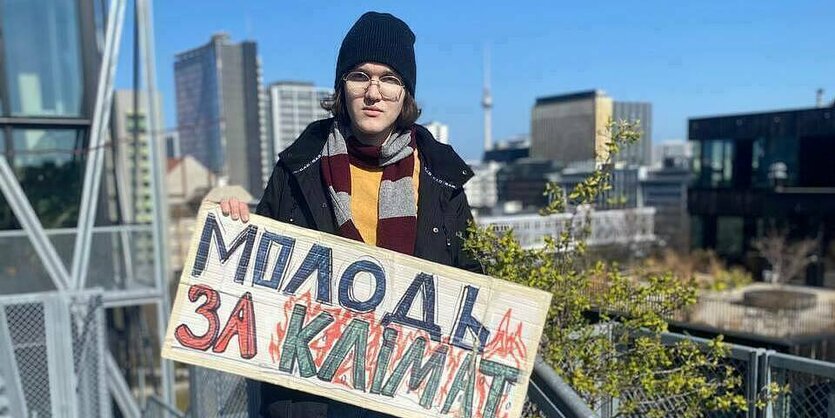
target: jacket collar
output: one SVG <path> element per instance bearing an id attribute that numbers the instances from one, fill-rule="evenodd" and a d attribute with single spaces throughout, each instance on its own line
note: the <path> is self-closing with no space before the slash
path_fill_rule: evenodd
<path id="1" fill-rule="evenodd" d="M 431 178 L 441 184 L 454 189 L 460 189 L 473 175 L 472 171 L 450 145 L 439 143 L 425 127 L 415 124 L 417 146 L 427 173 Z M 306 128 L 295 142 L 279 154 L 279 162 L 287 167 L 291 173 L 296 174 L 306 169 L 316 162 L 321 157 L 321 153 L 334 122 L 333 117 L 313 122 Z"/>

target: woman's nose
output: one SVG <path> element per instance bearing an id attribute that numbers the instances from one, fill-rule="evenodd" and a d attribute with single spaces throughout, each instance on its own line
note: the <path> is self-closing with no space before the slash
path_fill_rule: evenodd
<path id="1" fill-rule="evenodd" d="M 380 92 L 379 84 L 372 81 L 368 87 L 366 91 L 365 98 L 369 100 L 375 101 L 379 101 L 383 98 Z"/>

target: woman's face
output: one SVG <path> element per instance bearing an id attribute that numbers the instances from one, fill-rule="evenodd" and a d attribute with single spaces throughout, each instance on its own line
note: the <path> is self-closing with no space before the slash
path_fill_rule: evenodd
<path id="1" fill-rule="evenodd" d="M 367 62 L 359 65 L 349 72 L 343 84 L 343 93 L 346 100 L 346 107 L 352 123 L 352 129 L 359 140 L 366 143 L 380 145 L 388 138 L 402 109 L 406 92 L 401 79 L 388 65 Z M 368 86 L 367 77 L 372 80 Z M 363 73 L 367 78 L 362 75 L 357 73 Z"/>

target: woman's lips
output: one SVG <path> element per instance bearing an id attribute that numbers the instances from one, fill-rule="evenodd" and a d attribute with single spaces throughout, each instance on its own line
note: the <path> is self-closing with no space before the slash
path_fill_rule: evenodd
<path id="1" fill-rule="evenodd" d="M 367 116 L 372 117 L 376 117 L 383 113 L 381 110 L 373 108 L 363 108 L 363 113 Z"/>

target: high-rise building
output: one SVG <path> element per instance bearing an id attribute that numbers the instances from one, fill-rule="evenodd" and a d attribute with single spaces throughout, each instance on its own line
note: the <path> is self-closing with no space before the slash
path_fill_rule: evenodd
<path id="1" fill-rule="evenodd" d="M 564 164 L 595 159 L 599 161 L 605 159 L 608 155 L 606 147 L 607 137 L 605 133 L 606 124 L 613 114 L 613 101 L 602 90 L 591 90 L 582 92 L 538 98 L 532 110 L 531 133 L 531 158 L 548 160 Z"/>
<path id="2" fill-rule="evenodd" d="M 650 165 L 652 156 L 652 107 L 651 103 L 645 102 L 627 102 L 615 101 L 613 104 L 612 120 L 624 120 L 632 122 L 638 122 L 642 134 L 640 139 L 636 143 L 628 145 L 619 150 L 615 160 L 637 165 Z"/>
<path id="3" fill-rule="evenodd" d="M 149 223 L 153 214 L 151 200 L 153 196 L 153 191 L 150 186 L 151 168 L 149 160 L 151 149 L 149 144 L 146 101 L 142 91 L 138 95 L 132 90 L 119 90 L 115 92 L 112 117 L 113 122 L 112 131 L 116 151 L 115 179 L 121 186 L 122 193 L 118 196 L 113 196 L 119 203 L 125 211 L 125 217 L 131 223 Z M 157 104 L 156 109 L 161 109 L 161 100 L 159 95 L 155 99 Z M 121 190 L 116 187 L 111 190 Z M 157 120 L 162 120 L 159 115 Z"/>
<path id="4" fill-rule="evenodd" d="M 433 121 L 423 125 L 432 133 L 432 134 L 435 139 L 440 142 L 445 144 L 449 144 L 449 130 L 448 125 L 435 121 Z"/>
<path id="5" fill-rule="evenodd" d="M 818 245 L 806 275 L 806 284 L 835 286 L 835 164 L 831 161 L 835 151 L 835 108 L 812 108 L 797 110 L 689 119 L 689 138 L 693 143 L 693 181 L 688 191 L 688 209 L 691 216 L 692 247 L 711 249 L 728 261 L 745 263 L 753 272 L 761 271 L 764 265 L 757 260 L 753 242 L 773 231 L 790 231 L 790 240 L 817 239 Z"/>
<path id="6" fill-rule="evenodd" d="M 312 122 L 330 117 L 330 113 L 321 107 L 321 101 L 332 96 L 333 88 L 318 87 L 309 82 L 287 81 L 272 83 L 268 88 L 266 109 L 267 119 L 266 142 L 264 147 L 263 176 L 264 180 L 268 179 L 277 158 L 277 154 L 287 148 L 301 133 Z"/>
<path id="7" fill-rule="evenodd" d="M 262 144 L 266 142 L 260 67 L 256 43 L 249 41 L 233 44 L 227 34 L 217 34 L 205 45 L 177 54 L 174 64 L 177 102 L 178 129 L 182 154 L 194 156 L 198 161 L 230 184 L 240 185 L 259 196 L 263 188 L 262 165 Z"/>

